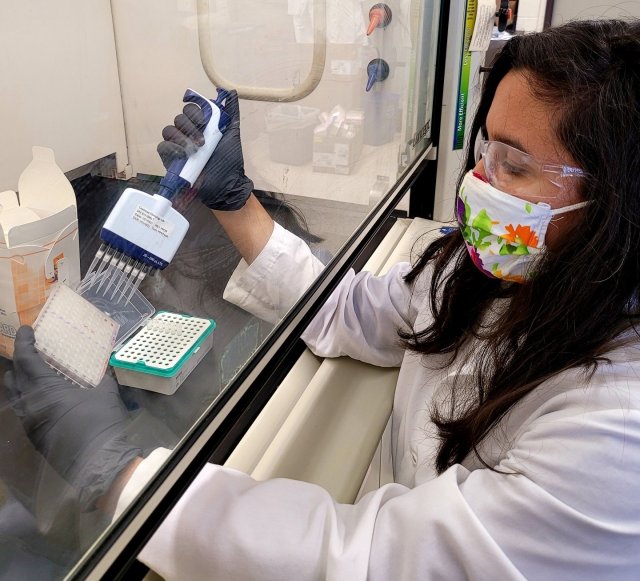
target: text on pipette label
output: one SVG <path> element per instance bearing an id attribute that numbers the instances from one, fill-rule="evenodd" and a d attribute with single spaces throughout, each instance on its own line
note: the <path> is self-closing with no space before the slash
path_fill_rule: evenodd
<path id="1" fill-rule="evenodd" d="M 155 214 L 142 206 L 137 206 L 137 207 L 133 215 L 133 220 L 138 222 L 142 225 L 159 234 L 166 238 L 170 236 L 173 230 L 173 225 L 165 220 L 165 219 Z"/>

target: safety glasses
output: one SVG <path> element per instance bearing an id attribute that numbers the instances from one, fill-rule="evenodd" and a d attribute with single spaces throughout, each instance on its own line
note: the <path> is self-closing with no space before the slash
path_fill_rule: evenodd
<path id="1" fill-rule="evenodd" d="M 511 146 L 498 141 L 480 140 L 477 147 L 476 160 L 483 159 L 485 172 L 489 181 L 494 187 L 511 194 L 528 196 L 543 195 L 548 188 L 544 185 L 550 183 L 559 188 L 566 187 L 568 179 L 586 176 L 585 172 L 578 168 L 556 164 L 547 164 L 539 163 L 534 157 Z"/>

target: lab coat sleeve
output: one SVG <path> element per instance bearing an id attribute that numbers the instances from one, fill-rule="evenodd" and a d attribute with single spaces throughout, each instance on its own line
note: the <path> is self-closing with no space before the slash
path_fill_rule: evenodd
<path id="1" fill-rule="evenodd" d="M 306 243 L 275 222 L 271 237 L 261 252 L 250 265 L 243 258 L 234 271 L 223 293 L 223 298 L 257 317 L 273 324 L 277 323 L 297 301 L 322 271 L 324 267 L 321 261 L 314 256 Z"/>
<path id="2" fill-rule="evenodd" d="M 156 474 L 170 456 L 172 451 L 165 448 L 156 448 L 139 464 L 130 480 L 128 481 L 119 495 L 113 517 L 118 518 L 122 513 L 133 501 L 146 485 Z"/>
<path id="3" fill-rule="evenodd" d="M 355 359 L 380 366 L 396 366 L 401 363 L 404 352 L 398 337 L 398 329 L 408 330 L 415 320 L 419 303 L 414 297 L 414 288 L 404 282 L 403 277 L 411 268 L 409 263 L 395 265 L 384 277 L 376 277 L 368 272 L 355 273 L 352 269 L 346 274 L 303 335 L 303 339 L 315 354 L 322 357 L 350 356 Z M 313 256 L 305 242 L 276 224 L 271 237 L 264 249 L 250 266 L 242 260 L 235 270 L 224 292 L 224 298 L 258 317 L 273 323 L 279 321 L 301 296 L 324 268 L 321 262 Z"/>
<path id="4" fill-rule="evenodd" d="M 239 472 L 210 464 L 204 468 L 138 557 L 167 580 L 253 580 L 412 581 L 418 579 L 636 579 L 640 570 L 640 497 L 637 493 L 637 476 L 640 471 L 640 411 L 603 410 L 570 415 L 552 413 L 533 422 L 515 443 L 497 471 L 482 469 L 470 471 L 457 464 L 439 476 L 412 489 L 394 483 L 365 495 L 356 505 L 337 505 L 321 487 L 284 478 L 258 482 Z"/>
<path id="5" fill-rule="evenodd" d="M 356 273 L 352 270 L 347 273 L 301 337 L 316 355 L 323 357 L 347 356 L 373 365 L 389 367 L 401 365 L 405 351 L 398 334 L 399 330 L 409 331 L 416 319 L 419 301 L 414 298 L 414 288 L 406 283 L 403 278 L 411 269 L 410 263 L 400 263 L 393 266 L 386 275 L 378 277 L 369 272 Z"/>

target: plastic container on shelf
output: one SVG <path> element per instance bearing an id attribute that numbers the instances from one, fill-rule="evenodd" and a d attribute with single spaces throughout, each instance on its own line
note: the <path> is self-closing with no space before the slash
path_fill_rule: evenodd
<path id="1" fill-rule="evenodd" d="M 291 165 L 303 165 L 311 161 L 313 154 L 313 140 L 314 128 L 318 122 L 319 109 L 315 108 L 289 104 L 280 104 L 267 111 L 265 118 L 265 124 L 268 137 L 270 160 Z"/>
<path id="2" fill-rule="evenodd" d="M 397 128 L 401 112 L 400 107 L 400 98 L 399 94 L 373 90 L 363 97 L 364 103 L 364 127 L 363 138 L 364 144 L 377 146 L 391 142 L 394 138 Z"/>

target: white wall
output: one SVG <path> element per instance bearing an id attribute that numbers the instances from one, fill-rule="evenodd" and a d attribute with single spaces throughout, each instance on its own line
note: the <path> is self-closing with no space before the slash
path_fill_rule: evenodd
<path id="1" fill-rule="evenodd" d="M 572 19 L 601 18 L 611 18 L 640 17 L 640 1 L 636 0 L 554 0 L 551 24 L 557 25 Z M 517 30 L 529 32 L 539 31 L 543 29 L 547 0 L 520 0 L 518 6 Z"/>
<path id="2" fill-rule="evenodd" d="M 572 19 L 626 18 L 633 17 L 640 17 L 640 1 L 635 0 L 631 1 L 607 0 L 555 0 L 553 10 L 552 21 L 552 25 L 557 25 Z"/>
<path id="3" fill-rule="evenodd" d="M 110 4 L 109 0 L 55 0 L 0 2 L 0 125 L 3 137 L 0 147 L 0 190 L 16 189 L 19 175 L 31 159 L 31 146 L 36 145 L 51 147 L 55 152 L 57 162 L 65 172 L 115 152 L 121 170 L 127 162 L 127 155 Z"/>
<path id="4" fill-rule="evenodd" d="M 518 6 L 517 25 L 517 31 L 532 32 L 543 30 L 546 7 L 546 0 L 519 0 Z"/>

